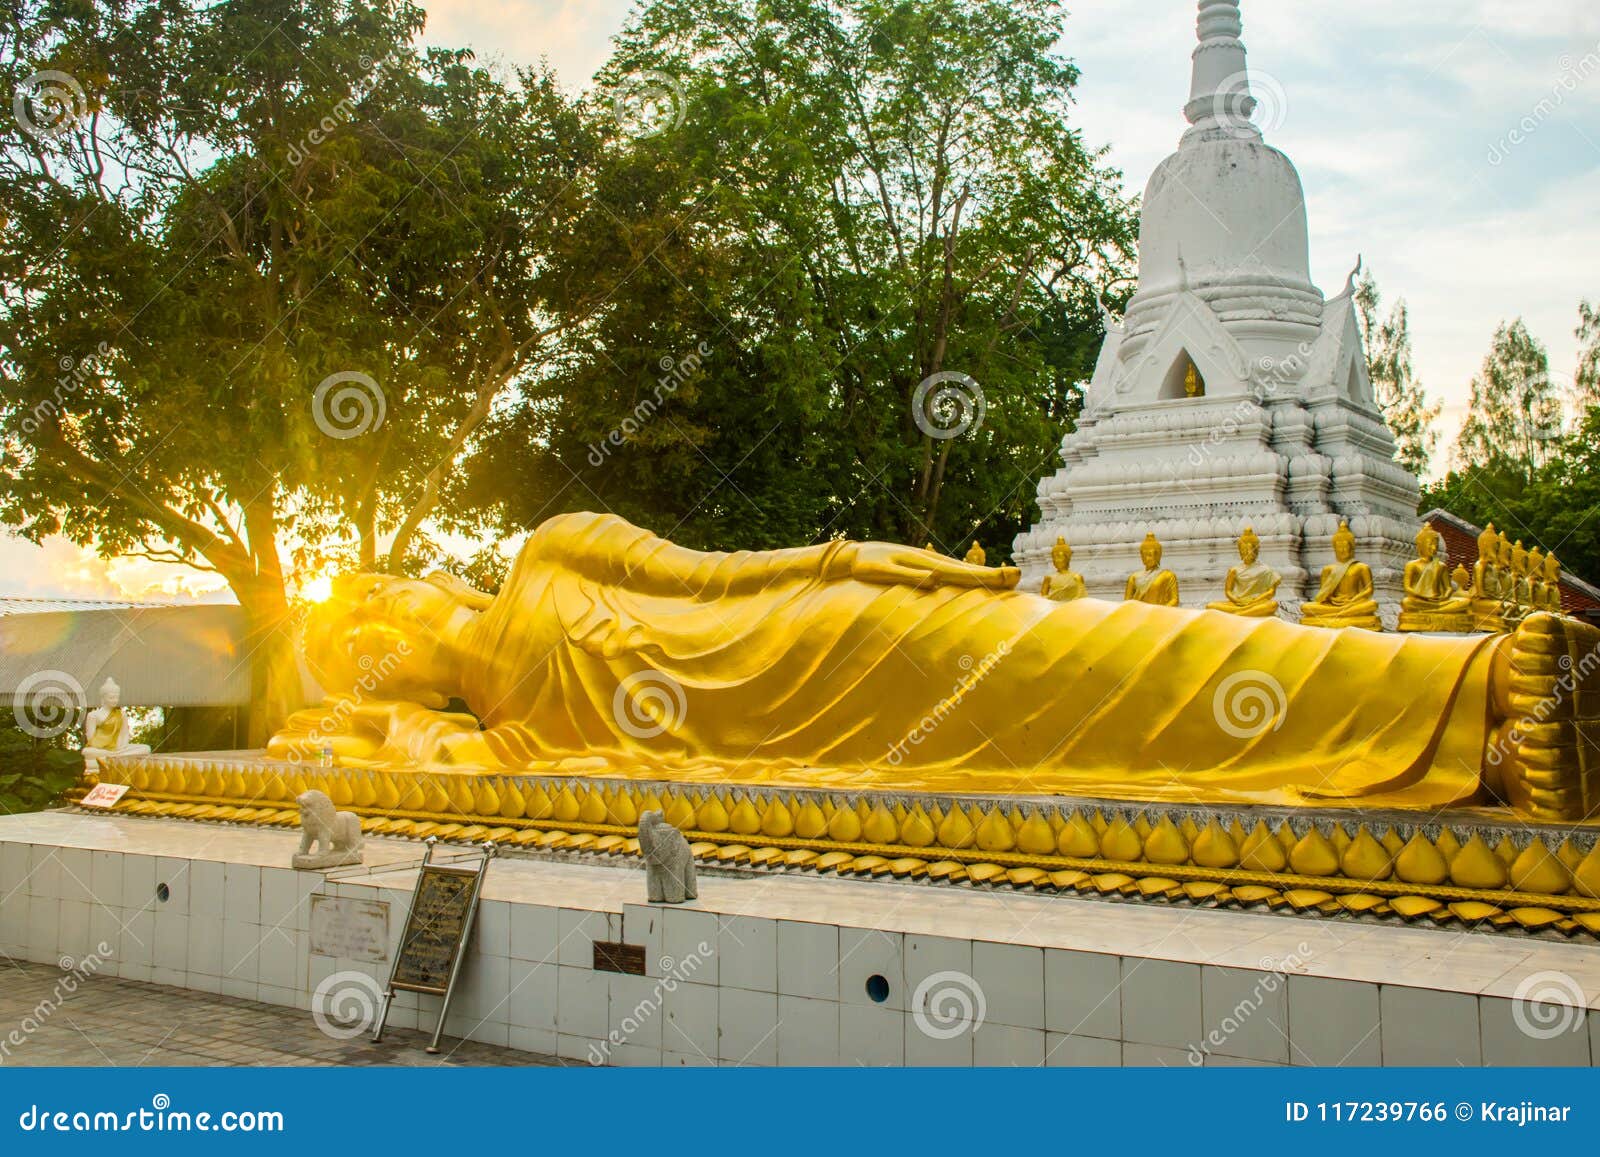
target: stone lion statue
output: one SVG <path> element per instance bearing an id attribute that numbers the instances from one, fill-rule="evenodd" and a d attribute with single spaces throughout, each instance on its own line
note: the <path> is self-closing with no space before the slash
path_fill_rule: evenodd
<path id="1" fill-rule="evenodd" d="M 296 797 L 301 814 L 302 834 L 299 850 L 292 858 L 292 866 L 298 869 L 315 869 L 362 863 L 363 837 L 359 817 L 350 812 L 338 812 L 329 796 L 321 791 L 309 790 Z"/>
<path id="2" fill-rule="evenodd" d="M 698 897 L 695 866 L 689 844 L 681 832 L 667 821 L 661 811 L 646 811 L 639 816 L 639 841 L 646 868 L 648 901 L 674 904 Z"/>

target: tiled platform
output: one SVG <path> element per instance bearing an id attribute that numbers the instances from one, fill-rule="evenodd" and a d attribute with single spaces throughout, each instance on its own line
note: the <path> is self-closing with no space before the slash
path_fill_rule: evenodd
<path id="1" fill-rule="evenodd" d="M 449 1042 L 439 1055 L 426 1054 L 424 1034 L 406 1031 L 387 1034 L 382 1044 L 372 1045 L 365 1035 L 342 1041 L 321 1033 L 304 1011 L 103 976 L 91 976 L 53 1007 L 61 991 L 62 972 L 59 967 L 0 958 L 0 1066 L 431 1066 L 560 1064 L 553 1058 L 464 1042 Z M 21 1039 L 13 1043 L 7 1034 L 16 1029 Z"/>
<path id="2" fill-rule="evenodd" d="M 700 901 L 674 909 L 646 905 L 637 868 L 506 857 L 491 867 L 476 946 L 448 1032 L 485 1044 L 616 1064 L 1470 1064 L 1589 1064 L 1600 1049 L 1600 949 L 1559 942 L 959 888 L 852 881 L 814 875 L 702 876 Z M 113 943 L 108 969 L 124 977 L 306 1008 L 315 985 L 338 970 L 386 977 L 388 967 L 309 954 L 307 902 L 314 892 L 388 902 L 396 938 L 415 871 L 382 869 L 416 859 L 417 843 L 376 838 L 367 845 L 372 874 L 335 882 L 285 869 L 294 833 L 123 817 L 51 813 L 0 819 L 0 949 L 47 961 Z M 593 940 L 620 940 L 645 947 L 646 977 L 594 971 Z M 1531 1020 L 1513 996 L 1542 973 L 1558 979 L 1539 990 L 1558 1000 Z M 391 1023 L 432 1025 L 433 998 L 405 998 Z M 957 1017 L 950 1025 L 918 1008 L 919 994 Z"/>

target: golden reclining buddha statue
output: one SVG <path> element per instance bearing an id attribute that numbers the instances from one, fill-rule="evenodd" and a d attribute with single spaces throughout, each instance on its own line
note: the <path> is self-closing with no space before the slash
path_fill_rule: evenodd
<path id="1" fill-rule="evenodd" d="M 1016 569 L 981 567 L 908 546 L 847 542 L 771 552 L 704 553 L 677 546 L 611 515 L 573 514 L 550 519 L 528 539 L 498 595 L 487 596 L 443 575 L 421 580 L 364 574 L 343 577 L 306 625 L 306 657 L 330 697 L 321 708 L 296 713 L 268 748 L 273 757 L 313 761 L 326 743 L 345 765 L 579 775 L 802 787 L 1021 796 L 1065 795 L 1151 801 L 1434 809 L 1499 803 L 1536 818 L 1575 820 L 1594 814 L 1600 632 L 1570 619 L 1534 615 L 1513 635 L 1442 638 L 1306 628 L 1279 620 L 1090 598 L 1059 602 L 1018 590 Z"/>

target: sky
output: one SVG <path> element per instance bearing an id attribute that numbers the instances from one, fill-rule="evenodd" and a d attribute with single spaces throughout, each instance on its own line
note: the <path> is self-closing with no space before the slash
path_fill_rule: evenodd
<path id="1" fill-rule="evenodd" d="M 1498 323 L 1521 315 L 1550 352 L 1553 379 L 1568 382 L 1577 360 L 1577 303 L 1600 294 L 1600 2 L 1571 0 L 1244 0 L 1245 41 L 1266 138 L 1295 161 L 1307 192 L 1314 280 L 1332 295 L 1360 255 L 1374 273 L 1387 303 L 1404 296 L 1409 306 L 1417 372 L 1432 397 L 1443 402 L 1441 458 L 1465 413 L 1468 389 Z M 1109 147 L 1109 163 L 1123 172 L 1129 192 L 1139 193 L 1157 163 L 1177 146 L 1194 42 L 1195 0 L 1081 0 L 1071 3 L 1061 50 L 1081 68 L 1074 115 L 1088 144 Z M 570 88 L 586 86 L 632 6 L 632 0 L 421 0 L 430 15 L 426 39 L 439 45 L 472 47 L 486 60 L 521 66 L 546 59 Z M 104 563 L 63 542 L 41 549 L 0 536 L 0 594 L 161 596 L 196 589 L 195 576 L 141 562 Z"/>

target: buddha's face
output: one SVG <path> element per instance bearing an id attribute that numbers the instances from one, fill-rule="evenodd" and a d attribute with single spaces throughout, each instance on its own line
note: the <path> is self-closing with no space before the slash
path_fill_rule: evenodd
<path id="1" fill-rule="evenodd" d="M 1417 544 L 1420 558 L 1425 561 L 1430 561 L 1434 559 L 1438 550 L 1438 540 L 1436 535 L 1425 535 L 1418 537 Z"/>
<path id="2" fill-rule="evenodd" d="M 102 701 L 104 706 L 109 709 L 116 709 L 120 703 L 120 688 L 115 685 L 106 685 L 102 691 Z"/>
<path id="3" fill-rule="evenodd" d="M 1253 565 L 1257 562 L 1260 552 L 1259 543 L 1252 539 L 1241 539 L 1238 547 L 1241 560 L 1247 565 Z"/>
<path id="4" fill-rule="evenodd" d="M 1071 550 L 1066 544 L 1058 542 L 1052 550 L 1051 555 L 1054 567 L 1059 572 L 1064 572 L 1068 570 L 1071 560 Z"/>
<path id="5" fill-rule="evenodd" d="M 422 580 L 358 574 L 336 579 L 332 596 L 313 610 L 305 627 L 305 652 L 312 671 L 327 693 L 362 692 L 376 698 L 396 699 L 440 706 L 457 690 L 448 684 L 453 671 L 454 641 L 473 614 L 458 597 L 432 583 Z"/>
<path id="6" fill-rule="evenodd" d="M 1162 549 L 1158 543 L 1146 542 L 1140 548 L 1140 556 L 1144 566 L 1148 570 L 1152 570 L 1159 566 L 1162 556 Z"/>
<path id="7" fill-rule="evenodd" d="M 1352 538 L 1340 536 L 1334 539 L 1333 546 L 1336 559 L 1343 564 L 1353 560 L 1355 551 L 1355 544 Z"/>

